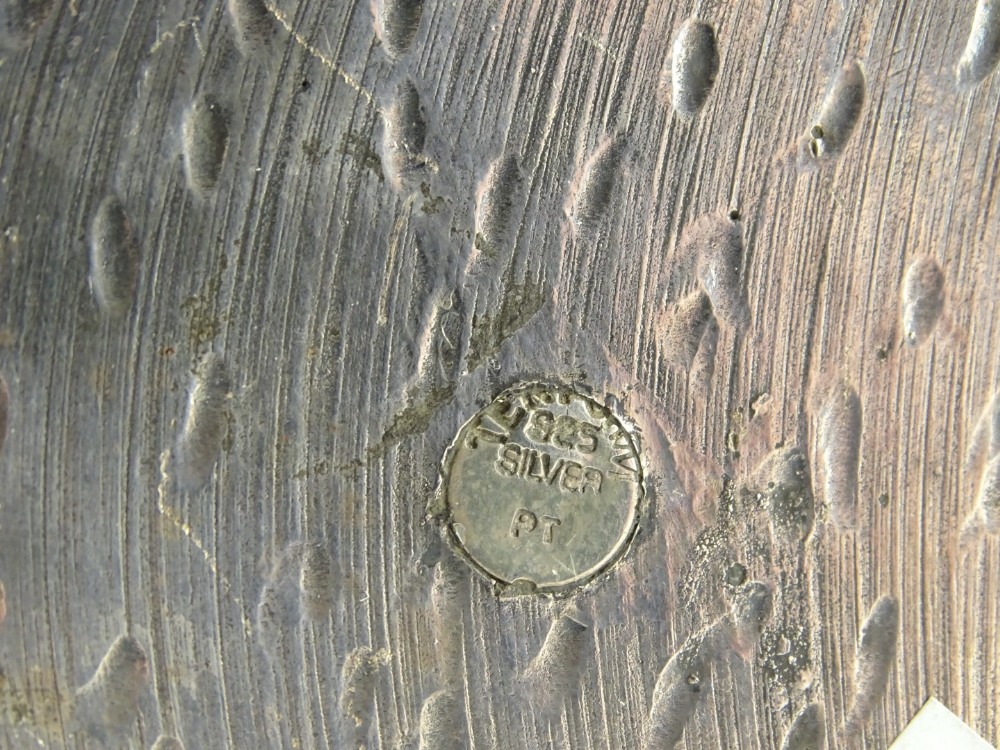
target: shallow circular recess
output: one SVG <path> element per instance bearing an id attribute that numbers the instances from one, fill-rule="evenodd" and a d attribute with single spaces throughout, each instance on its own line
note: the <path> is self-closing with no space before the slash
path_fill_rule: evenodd
<path id="1" fill-rule="evenodd" d="M 443 463 L 441 511 L 449 541 L 460 555 L 495 583 L 499 592 L 561 594 L 590 580 L 618 559 L 635 533 L 643 492 L 643 474 L 635 439 L 607 407 L 567 386 L 544 383 L 526 383 L 504 391 L 461 428 Z"/>

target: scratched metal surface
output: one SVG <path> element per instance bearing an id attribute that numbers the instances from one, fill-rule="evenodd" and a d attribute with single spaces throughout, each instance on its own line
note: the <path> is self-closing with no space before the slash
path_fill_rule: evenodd
<path id="1" fill-rule="evenodd" d="M 998 11 L 987 2 L 720 2 L 456 0 L 134 2 L 128 0 L 4 0 L 0 14 L 0 746 L 11 747 L 537 748 L 884 748 L 933 694 L 994 744 L 1000 739 L 1000 457 L 997 300 Z M 633 425 L 642 453 L 648 497 L 635 543 L 617 567 L 566 600 L 501 599 L 446 547 L 427 514 L 444 451 L 460 426 L 508 385 L 541 378 L 577 384 Z"/>

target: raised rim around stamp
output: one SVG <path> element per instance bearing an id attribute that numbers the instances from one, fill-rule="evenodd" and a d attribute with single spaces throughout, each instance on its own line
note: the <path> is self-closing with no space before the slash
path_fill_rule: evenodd
<path id="1" fill-rule="evenodd" d="M 428 507 L 428 516 L 441 526 L 441 532 L 450 548 L 477 573 L 493 585 L 494 594 L 498 596 L 542 595 L 562 598 L 576 592 L 611 570 L 620 563 L 635 541 L 645 509 L 646 496 L 645 475 L 639 444 L 628 419 L 594 397 L 590 392 L 581 390 L 576 386 L 556 381 L 536 379 L 518 382 L 497 392 L 489 401 L 461 424 L 444 452 L 439 468 L 438 487 Z M 607 559 L 594 570 L 568 583 L 538 586 L 534 582 L 524 579 L 504 581 L 490 572 L 467 550 L 454 531 L 452 510 L 448 497 L 448 488 L 451 467 L 461 446 L 461 440 L 469 426 L 491 405 L 505 396 L 514 396 L 538 387 L 567 392 L 589 402 L 615 420 L 625 436 L 636 459 L 638 479 L 631 524 Z"/>

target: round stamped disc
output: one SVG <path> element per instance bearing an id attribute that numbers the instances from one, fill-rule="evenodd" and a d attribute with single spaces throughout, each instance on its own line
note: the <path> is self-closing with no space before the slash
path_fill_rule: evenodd
<path id="1" fill-rule="evenodd" d="M 609 409 L 590 398 L 565 386 L 531 382 L 505 391 L 461 428 L 444 462 L 443 497 L 448 538 L 462 556 L 501 587 L 540 593 L 559 593 L 590 580 L 618 558 L 635 532 L 640 504 L 643 498 L 642 471 L 635 440 Z"/>

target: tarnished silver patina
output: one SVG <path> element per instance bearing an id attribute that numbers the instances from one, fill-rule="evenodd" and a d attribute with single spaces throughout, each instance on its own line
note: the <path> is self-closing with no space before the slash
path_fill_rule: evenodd
<path id="1" fill-rule="evenodd" d="M 563 593 L 593 578 L 615 561 L 623 552 L 636 531 L 639 510 L 643 497 L 642 470 L 634 437 L 606 406 L 566 386 L 531 382 L 506 390 L 462 427 L 444 459 L 439 511 L 450 543 L 472 565 L 496 583 L 499 590 L 515 593 Z"/>

